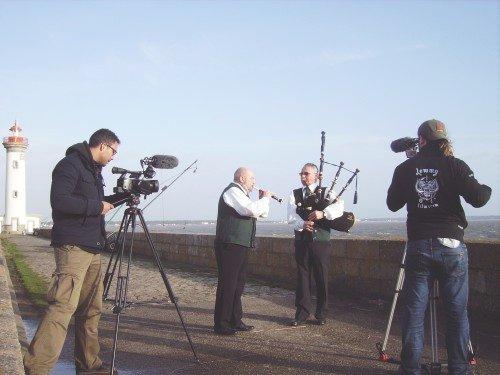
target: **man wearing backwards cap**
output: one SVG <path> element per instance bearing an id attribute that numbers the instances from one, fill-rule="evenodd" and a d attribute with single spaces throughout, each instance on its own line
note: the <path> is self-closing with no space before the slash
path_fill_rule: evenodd
<path id="1" fill-rule="evenodd" d="M 448 358 L 448 373 L 453 374 L 466 374 L 469 368 L 468 359 L 469 327 L 467 312 L 468 288 L 468 258 L 467 249 L 463 241 L 464 229 L 468 226 L 460 200 L 461 195 L 467 203 L 475 207 L 481 207 L 487 203 L 491 194 L 491 187 L 479 184 L 469 166 L 463 161 L 454 157 L 445 126 L 441 121 L 433 119 L 423 122 L 418 129 L 420 152 L 396 167 L 387 197 L 388 208 L 394 212 L 407 205 L 407 249 L 405 269 L 406 273 L 402 292 L 404 296 L 402 338 L 401 369 L 403 374 L 419 374 L 424 340 L 424 318 L 430 288 L 435 280 L 439 280 L 440 294 L 446 314 L 446 339 Z"/>

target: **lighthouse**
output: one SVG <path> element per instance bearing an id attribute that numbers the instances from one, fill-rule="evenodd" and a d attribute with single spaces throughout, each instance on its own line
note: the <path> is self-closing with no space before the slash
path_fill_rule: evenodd
<path id="1" fill-rule="evenodd" d="M 40 227 L 40 219 L 36 217 L 28 217 L 26 214 L 26 181 L 25 177 L 26 165 L 26 151 L 28 147 L 28 139 L 21 134 L 22 129 L 16 121 L 10 129 L 11 134 L 3 139 L 3 144 L 6 150 L 6 169 L 5 192 L 5 214 L 1 220 L 2 228 L 2 232 L 15 233 L 33 233 L 33 229 Z"/>

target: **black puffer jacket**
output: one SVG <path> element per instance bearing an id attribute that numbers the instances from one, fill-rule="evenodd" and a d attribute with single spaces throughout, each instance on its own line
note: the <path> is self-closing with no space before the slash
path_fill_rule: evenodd
<path id="1" fill-rule="evenodd" d="M 55 167 L 52 174 L 52 181 L 50 198 L 51 202 L 53 223 L 51 246 L 72 245 L 78 245 L 97 252 L 104 249 L 106 235 L 104 217 L 101 213 L 103 206 L 102 201 L 113 203 L 120 199 L 123 195 L 104 196 L 103 183 L 100 167 L 93 161 L 87 141 L 71 146 L 66 152 L 66 156 Z"/>

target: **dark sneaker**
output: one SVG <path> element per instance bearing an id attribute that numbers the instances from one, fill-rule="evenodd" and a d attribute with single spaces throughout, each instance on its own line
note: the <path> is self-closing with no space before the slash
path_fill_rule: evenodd
<path id="1" fill-rule="evenodd" d="M 326 319 L 324 318 L 317 318 L 315 322 L 316 325 L 320 325 L 321 326 L 326 324 Z"/>

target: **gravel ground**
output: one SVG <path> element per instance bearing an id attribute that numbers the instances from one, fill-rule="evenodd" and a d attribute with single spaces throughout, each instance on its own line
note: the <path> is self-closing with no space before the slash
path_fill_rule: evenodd
<path id="1" fill-rule="evenodd" d="M 244 321 L 255 326 L 256 330 L 231 337 L 222 337 L 212 334 L 213 310 L 217 280 L 215 275 L 204 270 L 164 267 L 176 295 L 201 363 L 196 365 L 174 306 L 168 299 L 165 287 L 156 266 L 149 260 L 135 259 L 131 268 L 129 299 L 133 304 L 121 314 L 118 349 L 116 364 L 121 374 L 327 374 L 379 374 L 396 373 L 396 366 L 379 362 L 374 343 L 382 340 L 389 308 L 387 302 L 332 296 L 328 324 L 321 327 L 310 324 L 305 327 L 293 328 L 285 325 L 294 313 L 294 292 L 248 281 L 244 295 Z M 500 374 L 500 328 L 498 322 L 482 319 L 472 322 L 473 339 L 480 349 L 478 363 L 473 369 L 476 374 Z M 10 237 L 23 253 L 28 263 L 48 280 L 54 269 L 53 253 L 48 240 L 30 236 Z M 106 302 L 100 326 L 102 357 L 109 362 L 115 324 L 115 315 L 111 312 L 112 302 Z M 397 355 L 399 348 L 399 322 L 396 316 L 388 347 L 391 354 Z M 60 361 L 71 361 L 71 338 L 69 338 Z M 108 261 L 106 255 L 103 259 L 103 272 Z M 445 358 L 445 351 L 440 349 L 441 358 Z M 440 342 L 444 343 L 444 336 L 440 333 Z M 109 296 L 115 296 L 112 289 Z M 430 360 L 427 352 L 425 360 Z"/>

